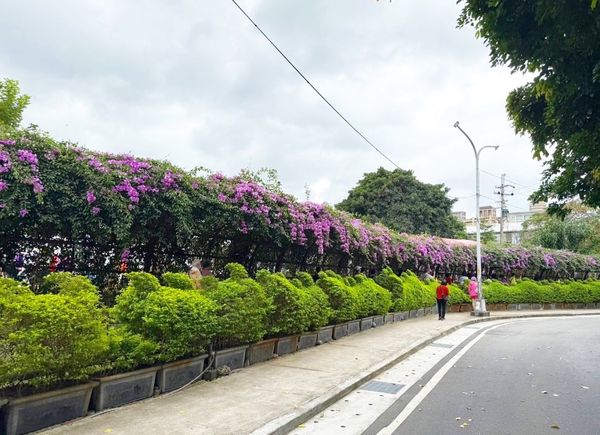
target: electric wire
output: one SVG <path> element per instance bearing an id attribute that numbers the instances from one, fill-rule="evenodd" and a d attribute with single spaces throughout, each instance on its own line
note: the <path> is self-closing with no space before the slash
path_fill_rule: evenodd
<path id="1" fill-rule="evenodd" d="M 235 0 L 231 0 L 235 5 L 243 14 L 275 49 L 287 62 L 300 76 L 317 94 L 341 119 L 356 133 L 369 145 L 389 162 L 398 169 L 401 169 L 393 160 L 384 153 L 375 145 L 362 133 L 345 117 L 332 105 L 329 101 L 308 79 L 280 49 L 255 22 Z"/>

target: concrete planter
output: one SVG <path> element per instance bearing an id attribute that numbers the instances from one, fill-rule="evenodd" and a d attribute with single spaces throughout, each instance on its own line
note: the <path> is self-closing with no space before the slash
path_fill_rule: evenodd
<path id="1" fill-rule="evenodd" d="M 518 308 L 518 304 L 508 304 L 507 309 L 509 311 L 516 311 Z"/>
<path id="2" fill-rule="evenodd" d="M 394 315 L 393 313 L 389 313 L 384 316 L 384 324 L 388 324 L 394 322 Z"/>
<path id="3" fill-rule="evenodd" d="M 394 314 L 394 322 L 397 322 L 405 320 L 408 318 L 408 312 L 397 312 L 395 313 Z"/>
<path id="4" fill-rule="evenodd" d="M 564 309 L 576 309 L 576 304 L 574 303 L 564 303 L 563 306 Z"/>
<path id="5" fill-rule="evenodd" d="M 360 320 L 354 320 L 348 322 L 348 335 L 351 335 L 360 332 Z"/>
<path id="6" fill-rule="evenodd" d="M 462 312 L 468 312 L 472 311 L 472 303 L 464 304 L 465 303 L 461 304 L 460 305 L 459 311 Z"/>
<path id="7" fill-rule="evenodd" d="M 574 304 L 576 305 L 576 309 L 584 309 L 586 308 L 586 304 L 582 303 L 576 303 L 578 304 Z"/>
<path id="8" fill-rule="evenodd" d="M 376 328 L 377 327 L 383 326 L 384 322 L 384 316 L 382 315 L 378 315 L 373 317 L 373 324 Z"/>
<path id="9" fill-rule="evenodd" d="M 425 310 L 424 308 L 418 308 L 420 309 L 416 310 L 416 317 L 420 317 L 424 316 Z"/>
<path id="10" fill-rule="evenodd" d="M 518 310 L 531 310 L 531 304 L 524 303 L 522 304 L 518 304 Z"/>
<path id="11" fill-rule="evenodd" d="M 276 346 L 276 351 L 277 355 L 283 355 L 293 353 L 297 351 L 298 347 L 299 335 L 295 335 L 293 336 L 283 337 L 278 339 Z"/>
<path id="12" fill-rule="evenodd" d="M 336 340 L 340 339 L 348 335 L 348 323 L 342 323 L 344 324 L 339 324 L 334 326 L 333 333 L 333 338 Z"/>
<path id="13" fill-rule="evenodd" d="M 185 385 L 194 379 L 198 377 L 203 370 L 207 356 L 206 354 L 200 356 L 170 363 L 163 365 L 157 374 L 157 383 L 162 394 L 163 393 L 172 391 Z"/>
<path id="14" fill-rule="evenodd" d="M 594 303 L 587 303 L 585 307 L 587 309 L 594 309 L 596 308 L 596 304 Z"/>
<path id="15" fill-rule="evenodd" d="M 298 349 L 299 350 L 315 346 L 317 342 L 318 333 L 316 332 L 308 332 L 301 335 L 299 340 Z"/>
<path id="16" fill-rule="evenodd" d="M 153 367 L 95 379 L 98 383 L 93 392 L 92 399 L 92 406 L 94 410 L 99 411 L 120 406 L 132 402 L 148 398 L 153 396 L 156 376 L 157 372 L 161 367 Z"/>
<path id="17" fill-rule="evenodd" d="M 277 338 L 265 340 L 255 343 L 249 345 L 247 352 L 247 356 L 248 364 L 252 365 L 257 363 L 266 361 L 272 359 L 274 355 L 275 351 L 275 346 L 277 342 Z"/>
<path id="18" fill-rule="evenodd" d="M 556 305 L 558 304 L 545 303 L 544 305 L 543 303 L 543 309 L 546 310 L 552 310 L 556 309 Z"/>
<path id="19" fill-rule="evenodd" d="M 10 400 L 4 407 L 0 406 L 4 413 L 4 418 L 0 426 L 0 432 L 7 435 L 17 435 L 32 432 L 64 422 L 85 416 L 88 410 L 92 391 L 96 383 L 92 382 L 86 384 Z"/>
<path id="20" fill-rule="evenodd" d="M 461 308 L 461 304 L 452 304 L 447 306 L 447 312 L 460 312 Z M 436 314 L 437 312 L 437 307 L 436 309 Z"/>
<path id="21" fill-rule="evenodd" d="M 215 358 L 215 362 L 214 367 L 218 369 L 219 368 L 224 366 L 228 366 L 232 370 L 236 369 L 243 368 L 245 363 L 246 357 L 246 351 L 249 347 L 246 345 L 233 348 L 221 350 L 216 352 Z"/>
<path id="22" fill-rule="evenodd" d="M 408 318 L 411 319 L 416 318 L 417 316 L 417 310 L 411 310 L 409 311 L 408 312 Z"/>
<path id="23" fill-rule="evenodd" d="M 424 315 L 428 315 L 432 314 L 432 307 L 425 307 L 424 310 Z"/>
<path id="24" fill-rule="evenodd" d="M 368 317 L 366 318 L 360 319 L 360 330 L 363 331 L 371 329 L 373 325 L 373 317 Z"/>
<path id="25" fill-rule="evenodd" d="M 325 326 L 327 327 L 323 327 L 318 330 L 317 344 L 323 344 L 333 340 L 333 332 L 334 326 Z"/>
<path id="26" fill-rule="evenodd" d="M 531 304 L 531 310 L 541 310 L 543 309 L 542 304 Z"/>

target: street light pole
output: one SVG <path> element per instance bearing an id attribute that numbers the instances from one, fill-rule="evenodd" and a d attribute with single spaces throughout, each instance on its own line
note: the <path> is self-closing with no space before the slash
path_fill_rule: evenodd
<path id="1" fill-rule="evenodd" d="M 472 140 L 460 126 L 458 121 L 454 123 L 454 127 L 459 129 L 462 133 L 469 141 L 474 151 L 476 163 L 476 212 L 475 216 L 476 224 L 476 246 L 477 268 L 478 298 L 478 302 L 475 309 L 472 313 L 472 315 L 480 317 L 489 316 L 489 313 L 486 309 L 486 304 L 483 296 L 482 285 L 481 247 L 480 222 L 480 185 L 479 162 L 479 157 L 482 150 L 488 148 L 494 148 L 496 151 L 500 146 L 482 146 L 478 151 Z"/>

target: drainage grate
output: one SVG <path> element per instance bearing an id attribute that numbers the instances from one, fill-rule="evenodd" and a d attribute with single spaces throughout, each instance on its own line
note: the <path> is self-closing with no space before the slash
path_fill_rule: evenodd
<path id="1" fill-rule="evenodd" d="M 454 347 L 455 346 L 451 344 L 441 343 L 431 343 L 430 347 L 431 346 L 435 347 L 450 348 Z"/>
<path id="2" fill-rule="evenodd" d="M 391 394 L 395 394 L 401 390 L 405 385 L 378 381 L 370 381 L 362 386 L 359 390 L 364 390 L 382 393 Z"/>

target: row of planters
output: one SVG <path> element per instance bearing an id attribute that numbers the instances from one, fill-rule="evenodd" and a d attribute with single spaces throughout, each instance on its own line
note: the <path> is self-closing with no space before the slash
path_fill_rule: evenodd
<path id="1" fill-rule="evenodd" d="M 229 278 L 221 281 L 209 276 L 196 283 L 184 274 L 164 273 L 160 280 L 149 274 L 137 272 L 128 274 L 129 286 L 117 297 L 115 306 L 107 307 L 101 304 L 98 291 L 87 278 L 66 273 L 55 273 L 47 276 L 37 293 L 17 281 L 0 277 L 0 415 L 3 431 L 9 434 L 25 433 L 85 415 L 89 409 L 98 411 L 175 389 L 198 376 L 206 366 L 208 349 L 214 346 L 216 356 L 207 360 L 216 367 L 236 368 L 308 347 L 389 322 L 430 313 L 434 302 L 434 286 L 424 284 L 410 271 L 398 276 L 387 268 L 374 280 L 361 275 L 346 278 L 329 271 L 320 273 L 316 283 L 308 273 L 300 273 L 290 279 L 279 273 L 259 271 L 253 280 L 240 264 L 228 264 Z"/>

